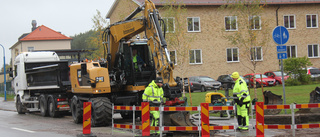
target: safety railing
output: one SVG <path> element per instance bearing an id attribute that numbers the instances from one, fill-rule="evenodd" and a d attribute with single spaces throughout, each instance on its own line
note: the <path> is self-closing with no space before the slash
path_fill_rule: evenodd
<path id="1" fill-rule="evenodd" d="M 234 106 L 209 106 L 209 103 L 201 103 L 201 105 L 196 107 L 166 107 L 162 106 L 158 107 L 150 107 L 148 102 L 142 102 L 141 107 L 131 106 L 112 106 L 113 110 L 112 111 L 112 135 L 113 133 L 114 128 L 119 128 L 132 129 L 132 132 L 135 132 L 135 128 L 136 129 L 142 130 L 142 136 L 149 136 L 150 134 L 150 130 L 159 130 L 160 132 L 160 137 L 162 137 L 162 133 L 165 131 L 197 131 L 199 132 L 199 136 L 205 137 L 209 137 L 210 135 L 210 130 L 235 130 L 235 125 L 217 126 L 210 126 L 209 119 L 209 111 L 225 111 L 232 110 L 236 111 Z M 201 115 L 201 120 L 199 120 L 197 126 L 164 126 L 163 123 L 163 114 L 164 112 L 168 112 L 170 111 L 199 111 L 199 115 Z M 115 109 L 117 111 L 133 111 L 133 123 L 128 125 L 129 124 L 115 124 L 114 121 L 114 113 Z M 159 127 L 150 126 L 150 111 L 160 111 Z M 135 111 L 141 111 L 141 125 L 136 125 L 135 116 Z"/>
<path id="2" fill-rule="evenodd" d="M 320 103 L 316 104 L 300 104 L 282 105 L 264 105 L 264 103 L 262 102 L 257 102 L 255 106 L 256 112 L 256 136 L 259 137 L 263 137 L 264 135 L 264 129 L 292 129 L 292 135 L 295 136 L 295 129 L 312 128 L 320 128 L 320 124 L 295 124 L 295 114 L 294 110 L 296 109 L 307 108 L 320 108 Z M 291 109 L 291 121 L 292 121 L 291 125 L 265 125 L 264 122 L 264 110 L 266 109 Z"/>

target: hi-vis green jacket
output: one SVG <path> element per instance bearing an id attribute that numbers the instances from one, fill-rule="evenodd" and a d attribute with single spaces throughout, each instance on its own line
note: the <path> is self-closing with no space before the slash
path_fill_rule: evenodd
<path id="1" fill-rule="evenodd" d="M 241 103 L 241 104 L 245 102 L 250 102 L 251 99 L 250 96 L 246 82 L 240 77 L 235 81 L 235 84 L 233 90 L 233 95 L 234 97 L 238 97 L 238 98 Z"/>
<path id="2" fill-rule="evenodd" d="M 142 96 L 143 101 L 148 102 L 152 101 L 153 102 L 157 102 L 159 103 L 163 101 L 163 91 L 162 87 L 158 87 L 156 83 L 155 84 L 154 79 L 148 86 L 145 90 Z"/>

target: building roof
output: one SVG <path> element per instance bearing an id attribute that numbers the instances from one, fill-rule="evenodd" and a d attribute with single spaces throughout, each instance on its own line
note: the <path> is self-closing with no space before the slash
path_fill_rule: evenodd
<path id="1" fill-rule="evenodd" d="M 178 3 L 182 2 L 181 3 L 186 5 L 187 6 L 197 6 L 195 5 L 201 6 L 218 5 L 222 5 L 227 3 L 228 1 L 224 0 L 176 0 L 177 4 Z M 320 0 L 264 0 L 260 1 L 263 3 L 266 2 L 266 4 L 301 4 L 316 3 L 320 3 Z M 164 5 L 168 2 L 165 0 L 151 0 L 154 4 L 159 6 Z M 145 0 L 132 0 L 139 2 L 139 5 L 143 5 L 143 4 Z M 230 3 L 233 1 L 231 0 L 229 2 Z"/>
<path id="2" fill-rule="evenodd" d="M 66 36 L 45 26 L 43 25 L 40 26 L 36 29 L 26 36 L 21 38 L 19 41 L 33 41 L 50 40 L 71 40 L 72 38 Z"/>

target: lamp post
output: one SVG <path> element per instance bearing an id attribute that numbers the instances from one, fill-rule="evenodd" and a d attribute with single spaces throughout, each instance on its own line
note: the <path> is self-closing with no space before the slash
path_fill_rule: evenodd
<path id="1" fill-rule="evenodd" d="M 4 45 L 3 47 L 0 43 L 0 45 L 3 49 L 3 54 L 4 68 L 4 101 L 8 101 L 6 99 L 6 72 L 5 59 L 5 50 Z"/>

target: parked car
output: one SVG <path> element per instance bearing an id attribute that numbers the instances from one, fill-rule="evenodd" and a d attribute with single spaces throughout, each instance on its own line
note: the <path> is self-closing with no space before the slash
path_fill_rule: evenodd
<path id="1" fill-rule="evenodd" d="M 312 80 L 315 80 L 320 78 L 320 69 L 318 68 L 312 67 L 308 67 L 307 70 L 307 74 L 310 75 Z"/>
<path id="2" fill-rule="evenodd" d="M 220 75 L 217 80 L 217 81 L 221 82 L 223 88 L 225 88 L 226 85 L 229 89 L 233 89 L 235 83 L 231 77 L 231 75 L 229 74 L 225 75 Z M 243 77 L 244 76 L 239 76 L 244 80 L 245 80 L 246 83 L 249 84 L 249 80 L 248 79 Z"/>
<path id="3" fill-rule="evenodd" d="M 201 90 L 199 91 L 204 92 L 211 89 L 215 90 L 220 88 L 221 84 L 221 82 L 217 81 L 214 79 L 207 76 L 191 76 L 193 77 L 189 77 L 191 92 L 195 91 L 196 90 Z M 186 91 L 188 91 L 187 89 Z"/>
<path id="4" fill-rule="evenodd" d="M 268 78 L 266 75 L 262 75 L 262 83 L 261 80 L 261 75 L 260 73 L 256 73 L 255 75 L 256 79 L 256 87 L 261 87 L 261 82 L 263 85 L 264 86 L 274 86 L 276 81 L 276 80 L 272 78 Z M 250 87 L 253 87 L 254 82 L 253 81 L 254 73 L 250 73 L 252 74 L 247 74 L 243 76 L 248 79 L 249 79 L 250 83 L 249 82 Z"/>
<path id="5" fill-rule="evenodd" d="M 184 86 L 185 92 L 189 92 L 189 89 L 188 78 L 184 78 Z M 190 92 L 193 92 L 194 90 L 193 84 L 190 82 Z"/>
<path id="6" fill-rule="evenodd" d="M 281 71 L 270 71 L 266 72 L 263 74 L 270 78 L 272 78 L 276 80 L 276 85 L 282 84 L 282 76 Z M 286 81 L 289 76 L 285 73 L 283 73 L 284 77 L 284 81 L 285 79 Z"/>

